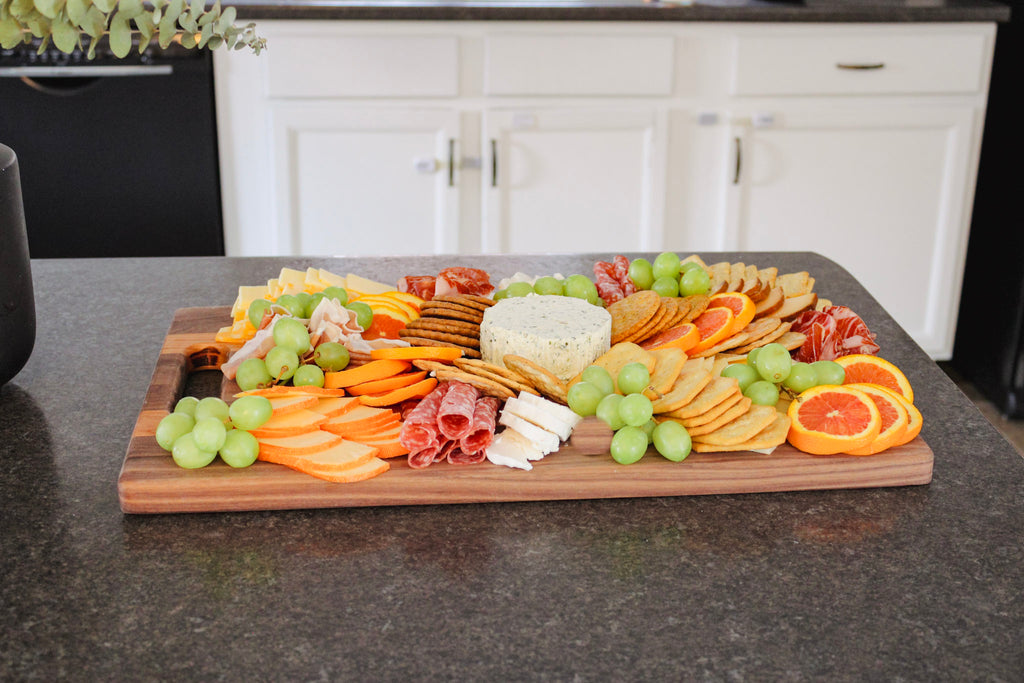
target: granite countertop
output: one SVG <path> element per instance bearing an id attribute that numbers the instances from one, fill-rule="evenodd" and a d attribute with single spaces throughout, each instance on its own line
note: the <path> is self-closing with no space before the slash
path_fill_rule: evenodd
<path id="1" fill-rule="evenodd" d="M 1010 7 L 990 0 L 696 0 L 692 2 L 668 0 L 304 0 L 297 2 L 285 2 L 281 0 L 248 0 L 228 3 L 238 8 L 240 18 L 249 19 L 435 20 L 641 21 L 818 22 L 1004 22 L 1010 19 Z"/>
<path id="2" fill-rule="evenodd" d="M 1018 680 L 1023 670 L 1024 460 L 844 269 L 814 254 L 708 254 L 704 256 L 811 272 L 821 295 L 854 308 L 877 334 L 884 354 L 907 372 L 925 420 L 922 436 L 935 452 L 934 478 L 930 486 L 743 495 L 126 517 L 118 507 L 116 479 L 164 337 L 176 308 L 231 304 L 240 285 L 264 282 L 285 266 L 353 272 L 387 281 L 452 265 L 483 266 L 495 280 L 516 272 L 588 272 L 599 255 L 520 257 L 482 256 L 367 259 L 285 258 L 183 258 L 34 261 L 38 322 L 37 348 L 24 370 L 0 391 L 0 575 L 1 680 L 203 680 L 644 679 Z"/>

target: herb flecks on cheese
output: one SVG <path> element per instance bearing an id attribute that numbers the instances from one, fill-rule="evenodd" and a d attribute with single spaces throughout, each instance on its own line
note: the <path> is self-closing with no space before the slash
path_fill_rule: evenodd
<path id="1" fill-rule="evenodd" d="M 563 380 L 567 380 L 578 374 L 599 356 L 610 348 L 611 316 L 605 309 L 573 297 L 532 295 L 526 297 L 502 299 L 485 311 L 480 327 L 480 350 L 484 361 L 503 366 L 504 355 L 511 354 L 521 356 L 539 364 Z"/>

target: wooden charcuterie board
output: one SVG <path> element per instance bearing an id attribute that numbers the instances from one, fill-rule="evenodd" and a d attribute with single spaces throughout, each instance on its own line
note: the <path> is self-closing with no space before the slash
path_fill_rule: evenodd
<path id="1" fill-rule="evenodd" d="M 127 449 L 118 481 L 119 503 L 125 513 L 163 513 L 465 503 L 720 494 L 923 485 L 932 481 L 933 451 L 920 437 L 903 446 L 869 457 L 807 455 L 785 444 L 768 455 L 748 452 L 705 454 L 694 453 L 681 463 L 670 462 L 652 451 L 635 465 L 618 466 L 607 453 L 589 454 L 593 449 L 568 444 L 535 464 L 531 472 L 487 464 L 460 467 L 441 462 L 419 471 L 408 467 L 404 457 L 390 459 L 391 469 L 378 477 L 358 483 L 329 483 L 275 464 L 259 462 L 246 469 L 234 470 L 220 461 L 199 470 L 180 469 L 155 441 L 155 427 L 181 396 L 189 371 L 218 364 L 231 349 L 213 342 L 215 331 L 231 320 L 228 307 L 178 309 L 167 335 Z M 582 427 L 597 437 L 600 430 Z"/>

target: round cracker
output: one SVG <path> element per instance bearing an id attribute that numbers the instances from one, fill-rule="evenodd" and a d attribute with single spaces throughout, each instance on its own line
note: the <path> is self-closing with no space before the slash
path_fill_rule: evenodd
<path id="1" fill-rule="evenodd" d="M 474 387 L 484 394 L 504 400 L 515 397 L 515 393 L 507 387 L 492 380 L 457 369 L 436 370 L 435 375 L 439 381 L 459 381 Z"/>
<path id="2" fill-rule="evenodd" d="M 480 328 L 479 324 L 465 321 L 442 318 L 428 317 L 422 317 L 407 323 L 406 328 L 411 330 L 424 329 L 478 337 Z"/>
<path id="3" fill-rule="evenodd" d="M 567 387 L 566 383 L 542 366 L 526 358 L 509 354 L 502 359 L 506 367 L 522 375 L 545 397 L 559 402 L 567 405 Z"/>
<path id="4" fill-rule="evenodd" d="M 486 297 L 469 294 L 459 294 L 457 295 L 444 295 L 433 297 L 430 301 L 445 302 L 459 304 L 464 306 L 481 310 L 485 310 L 496 303 L 494 300 Z"/>
<path id="5" fill-rule="evenodd" d="M 398 331 L 399 338 L 413 337 L 421 339 L 430 339 L 438 341 L 448 342 L 459 346 L 471 348 L 479 348 L 479 338 L 464 335 L 438 331 L 427 329 L 418 329 L 410 330 L 407 328 Z"/>
<path id="6" fill-rule="evenodd" d="M 661 298 L 654 290 L 641 290 L 609 305 L 607 309 L 612 318 L 611 343 L 615 344 L 626 339 L 641 329 L 661 308 Z"/>
<path id="7" fill-rule="evenodd" d="M 458 320 L 478 324 L 483 321 L 483 313 L 479 310 L 461 306 L 444 302 L 440 302 L 434 306 L 428 307 L 422 307 L 420 311 L 421 318 L 447 319 Z"/>
<path id="8" fill-rule="evenodd" d="M 478 375 L 499 383 L 516 392 L 525 392 L 537 395 L 541 395 L 524 377 L 505 368 L 479 360 L 471 359 L 457 359 L 454 365 L 465 372 Z"/>

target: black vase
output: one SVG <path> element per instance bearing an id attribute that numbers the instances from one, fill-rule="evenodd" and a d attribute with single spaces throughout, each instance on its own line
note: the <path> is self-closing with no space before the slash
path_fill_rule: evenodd
<path id="1" fill-rule="evenodd" d="M 31 354 L 35 338 L 35 307 L 25 220 L 17 159 L 15 153 L 9 148 L 0 143 L 0 386 L 4 385 L 22 369 Z"/>

